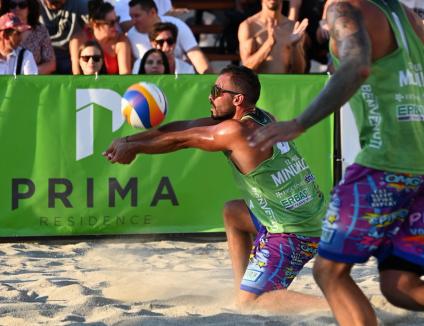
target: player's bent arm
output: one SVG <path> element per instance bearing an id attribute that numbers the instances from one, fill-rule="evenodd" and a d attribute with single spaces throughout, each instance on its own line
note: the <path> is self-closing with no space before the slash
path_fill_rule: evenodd
<path id="1" fill-rule="evenodd" d="M 248 23 L 245 21 L 240 24 L 238 32 L 239 46 L 240 57 L 243 65 L 253 70 L 257 70 L 262 63 L 263 63 L 270 53 L 275 43 L 275 40 L 271 38 L 267 38 L 267 39 L 257 50 L 255 49 L 253 36 L 250 35 L 249 27 Z"/>
<path id="2" fill-rule="evenodd" d="M 340 60 L 340 66 L 322 91 L 309 106 L 296 120 L 305 130 L 337 110 L 353 96 L 360 86 L 369 76 L 371 68 L 371 46 L 369 36 L 366 29 L 361 12 L 356 8 L 347 2 L 336 2 L 329 5 L 327 11 L 327 21 L 329 25 L 332 45 Z"/>

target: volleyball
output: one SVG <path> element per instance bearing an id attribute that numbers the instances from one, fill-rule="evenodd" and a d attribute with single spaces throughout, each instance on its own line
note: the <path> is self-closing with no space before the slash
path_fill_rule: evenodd
<path id="1" fill-rule="evenodd" d="M 133 128 L 144 128 L 148 129 L 159 125 L 164 119 L 167 113 L 168 107 L 166 96 L 159 87 L 152 83 L 145 82 L 142 82 L 131 85 L 125 92 L 122 99 L 121 111 L 124 118 Z"/>

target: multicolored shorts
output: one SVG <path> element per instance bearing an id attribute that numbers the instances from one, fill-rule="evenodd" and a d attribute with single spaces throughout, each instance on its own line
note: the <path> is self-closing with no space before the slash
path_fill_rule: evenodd
<path id="1" fill-rule="evenodd" d="M 251 212 L 252 219 L 255 225 L 259 230 L 254 243 L 250 256 L 248 266 L 241 282 L 240 289 L 260 295 L 261 294 L 268 291 L 287 288 L 306 263 L 316 255 L 319 241 L 319 237 L 307 237 L 294 234 L 278 233 L 269 233 L 264 226 L 260 225 Z"/>
<path id="2" fill-rule="evenodd" d="M 375 256 L 380 262 L 392 255 L 397 256 L 415 264 L 424 266 L 424 176 L 401 173 L 393 173 L 367 168 L 357 164 L 352 164 L 346 171 L 344 180 L 334 189 L 332 197 L 323 226 L 323 230 L 318 251 L 319 255 L 330 260 L 349 263 L 359 263 L 367 261 L 370 256 Z"/>

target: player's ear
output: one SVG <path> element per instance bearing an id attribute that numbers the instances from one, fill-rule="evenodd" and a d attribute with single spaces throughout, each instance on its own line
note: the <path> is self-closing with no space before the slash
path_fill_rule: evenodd
<path id="1" fill-rule="evenodd" d="M 242 104 L 245 100 L 245 96 L 242 94 L 237 94 L 233 96 L 233 105 L 238 106 Z"/>

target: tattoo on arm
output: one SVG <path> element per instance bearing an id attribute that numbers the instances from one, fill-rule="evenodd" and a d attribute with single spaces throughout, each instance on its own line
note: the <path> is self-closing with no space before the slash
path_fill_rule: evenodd
<path id="1" fill-rule="evenodd" d="M 331 39 L 335 43 L 340 62 L 340 66 L 322 91 L 307 109 L 296 120 L 306 129 L 313 125 L 337 110 L 352 97 L 369 75 L 371 62 L 371 46 L 367 31 L 360 10 L 356 8 L 347 2 L 337 2 L 330 5 L 327 11 L 327 19 L 329 26 Z"/>

